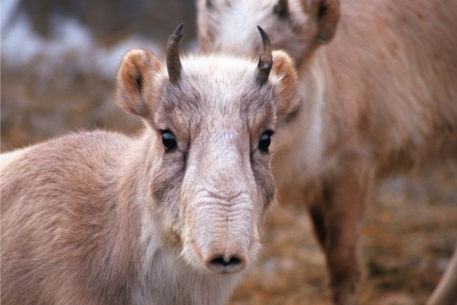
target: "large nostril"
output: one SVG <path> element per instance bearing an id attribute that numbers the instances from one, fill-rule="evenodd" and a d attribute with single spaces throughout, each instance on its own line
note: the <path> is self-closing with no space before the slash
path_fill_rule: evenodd
<path id="1" fill-rule="evenodd" d="M 207 261 L 207 266 L 211 271 L 219 273 L 228 273 L 237 272 L 241 270 L 245 267 L 245 260 L 241 258 L 238 256 L 231 256 L 229 257 L 221 255 L 218 255 Z"/>
<path id="2" fill-rule="evenodd" d="M 218 265 L 226 267 L 229 266 L 233 266 L 241 264 L 241 260 L 240 259 L 236 257 L 231 257 L 227 262 L 222 255 L 221 257 L 214 258 L 214 259 L 210 261 L 210 264 L 218 266 L 216 265 Z"/>

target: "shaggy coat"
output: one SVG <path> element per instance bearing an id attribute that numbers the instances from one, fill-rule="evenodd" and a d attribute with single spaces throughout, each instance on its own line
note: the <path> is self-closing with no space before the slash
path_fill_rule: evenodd
<path id="1" fill-rule="evenodd" d="M 457 5 L 456 0 L 420 1 L 334 0 L 199 0 L 198 5 L 199 40 L 203 51 L 217 51 L 254 56 L 260 48 L 260 40 L 254 40 L 253 32 L 239 30 L 258 24 L 270 34 L 273 48 L 285 50 L 294 58 L 299 77 L 298 92 L 298 108 L 294 112 L 279 119 L 276 137 L 272 144 L 273 159 L 272 166 L 280 200 L 307 205 L 313 222 L 316 235 L 325 253 L 331 281 L 332 297 L 335 304 L 342 305 L 355 304 L 354 292 L 359 276 L 358 241 L 363 208 L 375 178 L 449 157 L 457 159 Z"/>

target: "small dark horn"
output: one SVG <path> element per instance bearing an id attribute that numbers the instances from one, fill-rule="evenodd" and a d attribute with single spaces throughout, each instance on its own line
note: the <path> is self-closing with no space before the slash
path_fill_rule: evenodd
<path id="1" fill-rule="evenodd" d="M 169 79 L 171 83 L 175 84 L 179 81 L 181 74 L 182 67 L 179 54 L 179 50 L 180 42 L 182 35 L 181 31 L 183 27 L 183 24 L 180 24 L 175 31 L 168 40 L 166 50 L 166 60 Z"/>
<path id="2" fill-rule="evenodd" d="M 256 75 L 256 80 L 259 85 L 262 85 L 267 82 L 273 64 L 272 51 L 271 44 L 268 36 L 263 29 L 259 26 L 257 26 L 262 38 L 263 46 L 263 52 L 259 59 L 257 77 Z"/>

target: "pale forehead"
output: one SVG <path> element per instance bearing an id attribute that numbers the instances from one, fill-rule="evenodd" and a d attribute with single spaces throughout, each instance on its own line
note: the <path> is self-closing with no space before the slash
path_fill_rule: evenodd
<path id="1" fill-rule="evenodd" d="M 210 119 L 215 124 L 227 122 L 233 126 L 251 125 L 248 121 L 257 121 L 272 115 L 271 110 L 273 106 L 273 88 L 269 85 L 259 86 L 255 80 L 257 69 L 256 61 L 222 54 L 205 55 L 182 57 L 182 74 L 178 85 L 169 85 L 165 91 L 167 104 L 171 102 L 174 106 L 172 111 L 185 121 L 189 120 L 199 124 Z M 189 114 L 193 117 L 188 118 Z"/>
<path id="2" fill-rule="evenodd" d="M 210 99 L 212 103 L 218 103 L 225 107 L 233 106 L 238 107 L 238 103 L 241 103 L 245 95 L 254 96 L 258 95 L 261 91 L 259 87 L 255 82 L 255 75 L 257 68 L 256 64 L 251 60 L 225 55 L 217 54 L 208 56 L 190 56 L 182 61 L 183 70 L 182 71 L 182 89 L 184 94 L 194 92 L 195 96 L 200 96 L 203 103 L 205 99 Z"/>
<path id="3" fill-rule="evenodd" d="M 218 27 L 219 33 L 224 33 L 217 39 L 221 44 L 226 46 L 235 43 L 240 50 L 247 49 L 249 50 L 251 46 L 246 44 L 253 39 L 257 39 L 258 41 L 253 43 L 258 44 L 260 41 L 260 37 L 257 30 L 257 26 L 266 27 L 265 21 L 268 21 L 272 13 L 273 7 L 276 1 L 272 0 L 250 0 L 248 1 L 232 1 L 230 5 L 221 9 L 219 13 L 220 21 L 217 25 Z M 242 51 L 237 53 L 243 53 Z"/>
<path id="4" fill-rule="evenodd" d="M 232 75 L 239 75 L 249 71 L 252 72 L 256 69 L 256 64 L 250 58 L 216 53 L 217 54 L 199 55 L 190 55 L 183 58 L 182 63 L 184 73 L 188 74 L 196 72 L 202 75 L 213 75 L 217 74 Z"/>

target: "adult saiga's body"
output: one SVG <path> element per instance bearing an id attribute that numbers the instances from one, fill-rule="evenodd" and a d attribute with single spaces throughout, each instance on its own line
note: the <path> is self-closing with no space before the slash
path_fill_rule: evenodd
<path id="1" fill-rule="evenodd" d="M 239 1 L 202 0 L 198 2 L 199 18 L 199 38 L 203 50 L 217 50 L 230 53 L 255 55 L 261 45 L 250 43 L 254 33 L 239 30 L 257 24 L 267 29 L 271 37 L 273 48 L 286 50 L 294 58 L 299 77 L 297 111 L 279 119 L 277 136 L 273 144 L 273 173 L 278 186 L 280 200 L 307 204 L 317 237 L 325 253 L 331 280 L 330 284 L 334 303 L 344 305 L 355 304 L 354 292 L 360 274 L 357 247 L 363 207 L 375 178 L 400 170 L 406 170 L 424 163 L 430 163 L 432 159 L 457 158 L 457 0 L 424 1 L 362 0 L 268 0 Z"/>

